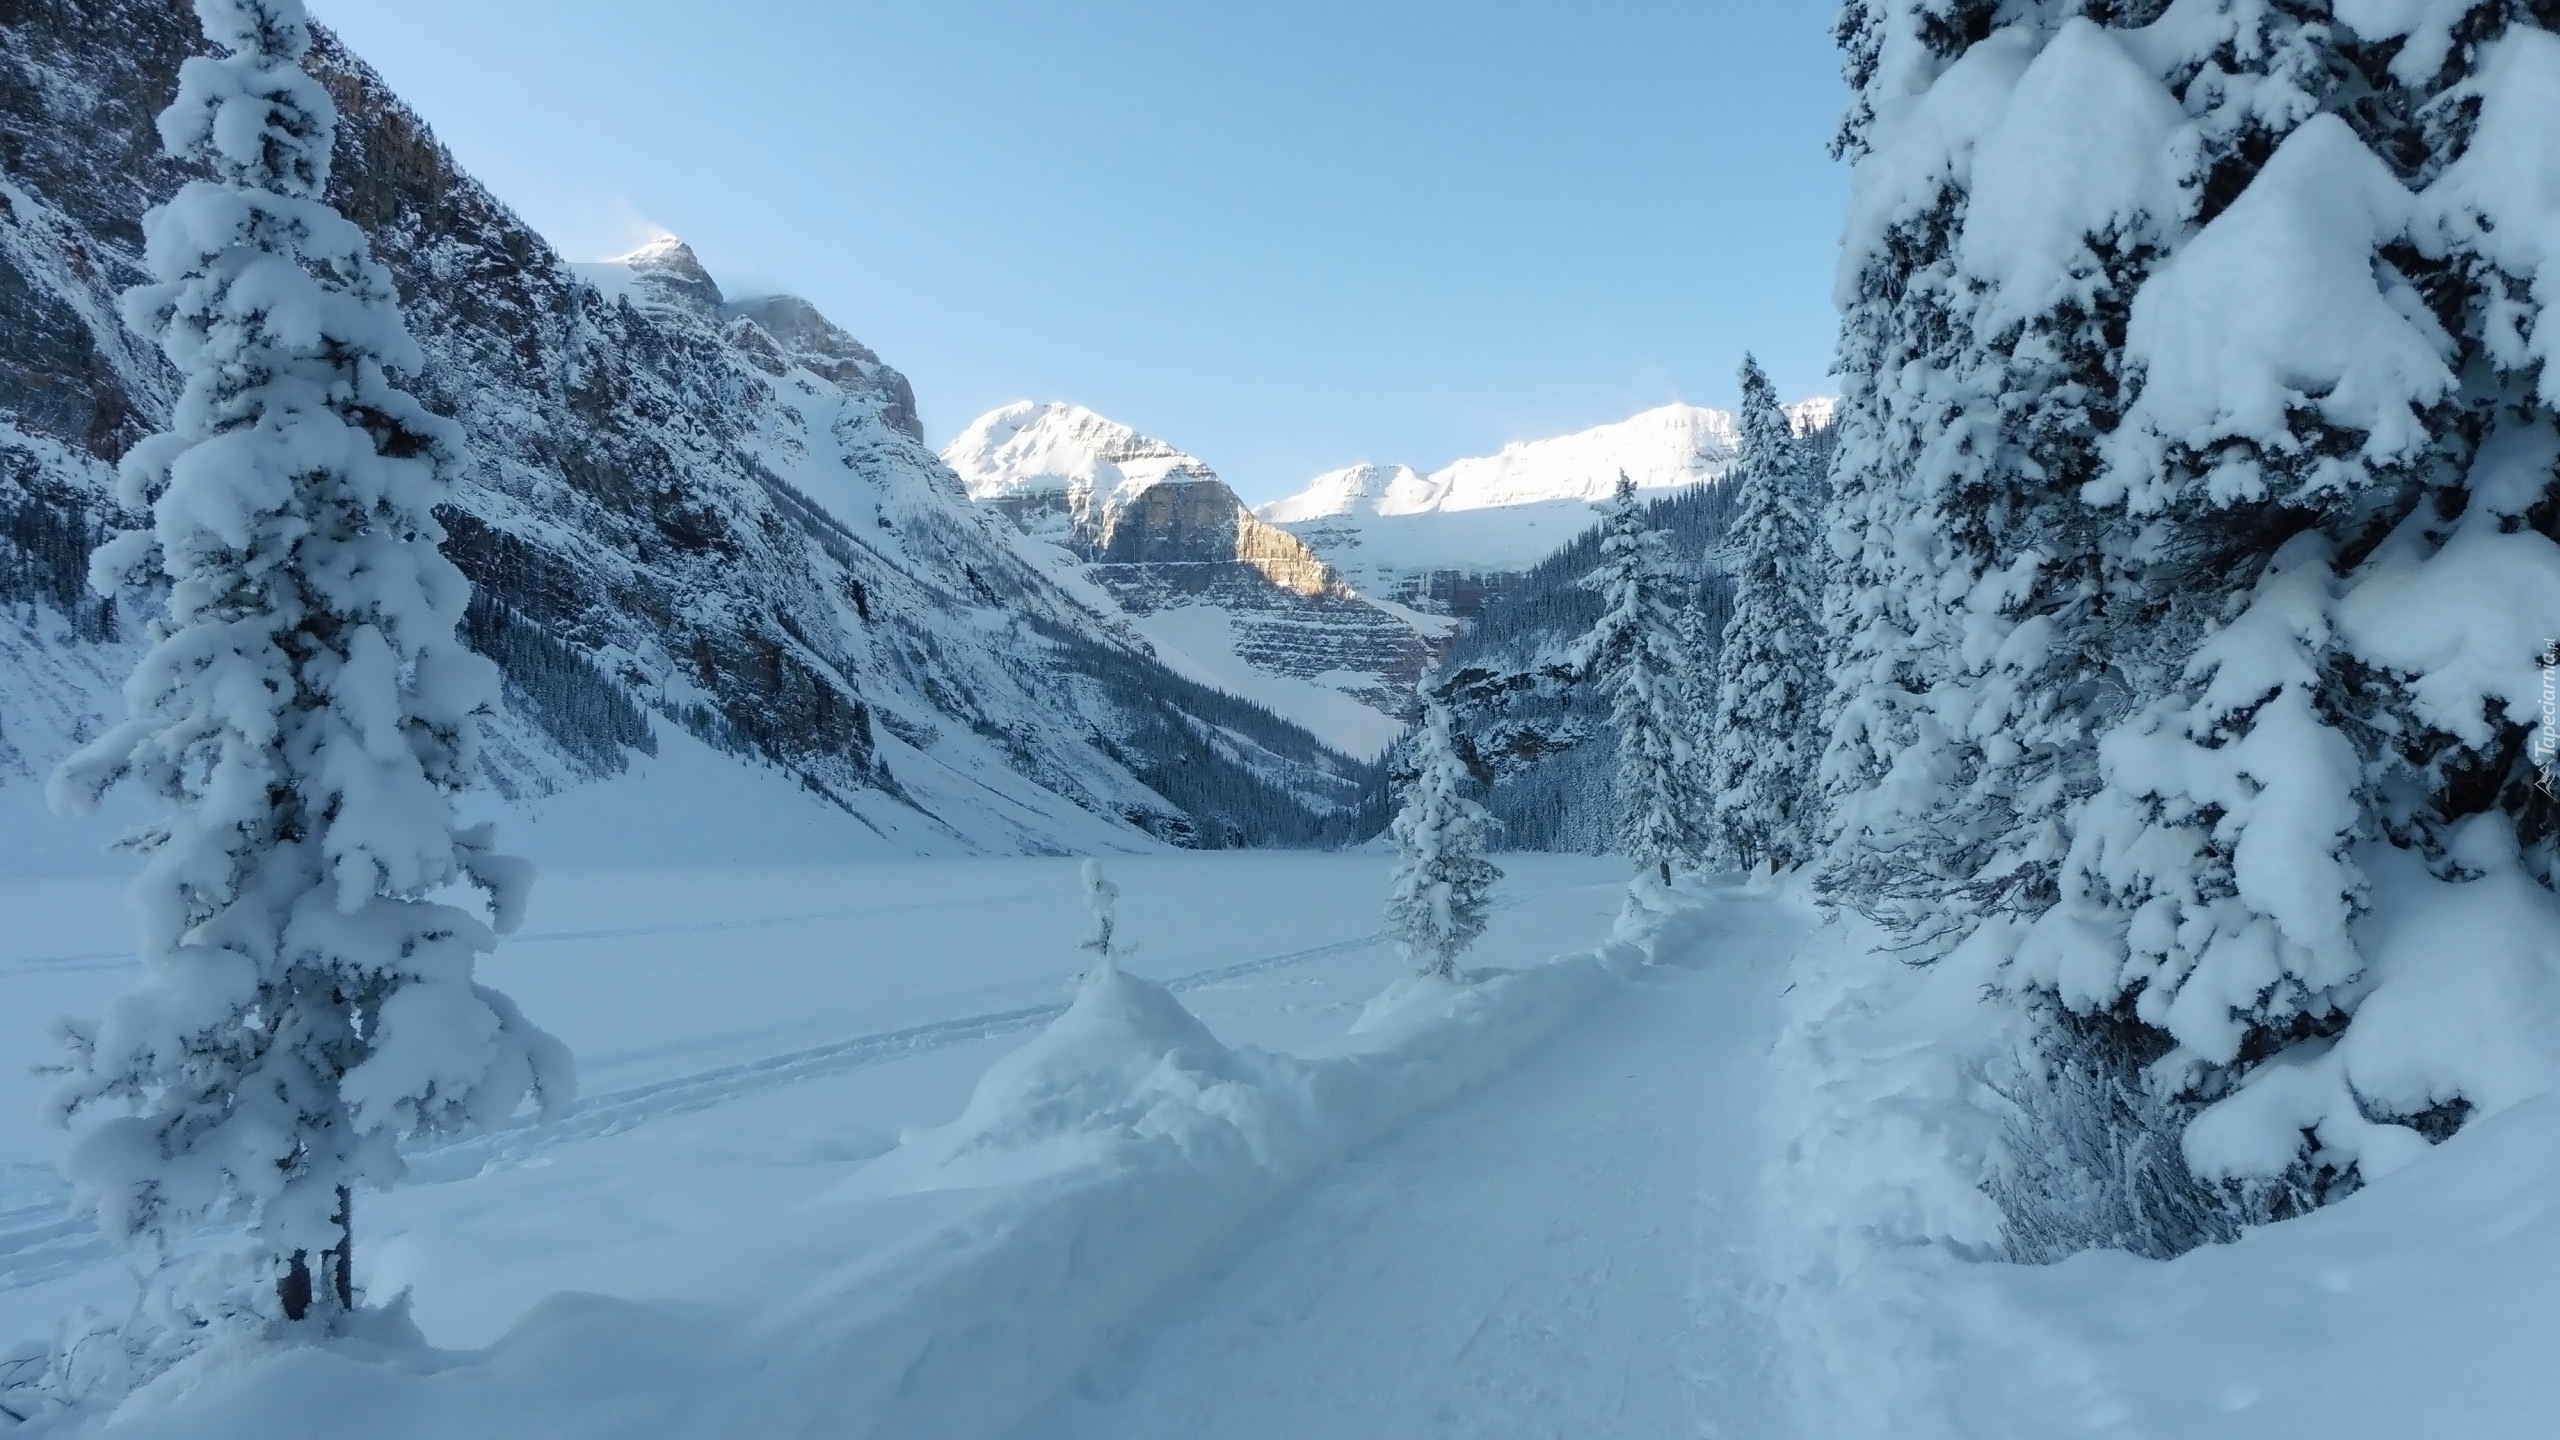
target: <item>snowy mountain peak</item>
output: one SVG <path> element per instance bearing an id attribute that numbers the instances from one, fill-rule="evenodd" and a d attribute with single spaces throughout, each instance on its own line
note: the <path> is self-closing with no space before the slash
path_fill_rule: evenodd
<path id="1" fill-rule="evenodd" d="M 1257 513 L 1274 522 L 1302 522 L 1342 515 L 1398 515 L 1565 502 L 1594 503 L 1607 497 L 1622 470 L 1642 489 L 1670 488 L 1720 476 L 1732 463 L 1739 434 L 1730 413 L 1675 403 L 1647 411 L 1625 420 L 1562 436 L 1506 444 L 1496 455 L 1463 459 L 1425 477 L 1406 467 L 1360 466 L 1321 475 L 1299 494 L 1261 506 Z"/>
<path id="2" fill-rule="evenodd" d="M 1047 553 L 1091 583 L 1100 601 L 1120 610 L 1176 671 L 1261 704 L 1350 754 L 1373 755 L 1403 730 L 1413 682 L 1447 624 L 1358 596 L 1298 537 L 1253 515 L 1207 464 L 1161 440 L 1072 404 L 1018 402 L 979 416 L 942 453 L 973 501 L 1008 518 L 1029 541 L 1058 546 Z"/>
<path id="3" fill-rule="evenodd" d="M 1432 603 L 1436 575 L 1492 575 L 1522 571 L 1590 527 L 1623 470 L 1641 490 L 1669 490 L 1717 479 L 1734 465 L 1740 438 L 1734 416 L 1721 410 L 1674 403 L 1573 434 L 1508 444 L 1493 455 L 1462 459 L 1427 475 L 1403 465 L 1360 464 L 1319 475 L 1297 494 L 1258 507 L 1256 515 L 1295 534 L 1354 585 L 1369 593 Z M 1828 422 L 1832 404 L 1826 397 L 1786 407 L 1799 434 Z"/>
<path id="4" fill-rule="evenodd" d="M 1287 525 L 1338 516 L 1399 515 L 1571 502 L 1591 504 L 1607 498 L 1622 470 L 1642 489 L 1672 488 L 1719 477 L 1733 464 L 1739 437 L 1734 416 L 1718 409 L 1672 403 L 1623 420 L 1562 436 L 1507 444 L 1495 455 L 1460 460 L 1426 476 L 1402 465 L 1363 464 L 1321 474 L 1297 495 L 1257 507 L 1257 515 Z M 1828 398 L 1815 398 L 1786 407 L 1799 434 L 1828 422 L 1834 403 Z"/>
<path id="5" fill-rule="evenodd" d="M 621 264 L 637 270 L 664 270 L 707 282 L 709 276 L 688 244 L 676 236 L 666 235 L 649 241 L 622 256 L 613 257 L 609 263 Z"/>
<path id="6" fill-rule="evenodd" d="M 571 264 L 570 269 L 609 301 L 626 300 L 658 322 L 715 338 L 768 377 L 779 378 L 797 367 L 876 404 L 883 423 L 917 441 L 923 437 L 911 383 L 855 337 L 835 324 L 807 300 L 788 294 L 767 294 L 732 301 L 687 243 L 668 235 L 608 261 Z"/>
<path id="7" fill-rule="evenodd" d="M 1327 516 L 1406 512 L 1426 508 L 1431 481 L 1407 465 L 1362 464 L 1320 474 L 1299 494 L 1258 507 L 1257 515 L 1276 524 Z"/>
<path id="8" fill-rule="evenodd" d="M 1823 396 L 1809 398 L 1782 407 L 1795 434 L 1800 437 L 1814 431 L 1828 427 L 1836 419 L 1838 402 L 1836 397 Z"/>
<path id="9" fill-rule="evenodd" d="M 642 309 L 673 310 L 716 319 L 726 301 L 723 293 L 692 249 L 680 239 L 667 235 L 607 261 L 573 264 L 572 270 L 610 299 L 627 299 Z"/>
<path id="10" fill-rule="evenodd" d="M 795 367 L 806 370 L 851 393 L 865 394 L 878 405 L 882 421 L 917 442 L 924 437 L 911 384 L 901 373 L 886 365 L 875 352 L 832 322 L 813 305 L 797 296 L 778 294 L 740 300 L 720 307 L 728 322 L 724 338 L 767 374 L 778 376 Z"/>
<path id="11" fill-rule="evenodd" d="M 1216 480 L 1215 472 L 1205 463 L 1168 444 L 1075 404 L 1021 401 L 979 416 L 943 452 L 943 459 L 959 475 L 973 500 L 984 502 L 1062 493 L 1107 505 L 1125 503 L 1155 483 Z"/>

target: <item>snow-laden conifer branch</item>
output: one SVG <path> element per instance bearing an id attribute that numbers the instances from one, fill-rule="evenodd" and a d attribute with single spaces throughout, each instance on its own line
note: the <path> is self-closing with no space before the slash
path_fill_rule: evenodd
<path id="1" fill-rule="evenodd" d="M 1706 732 L 1712 858 L 1723 867 L 1789 869 L 1809 859 L 1815 820 L 1810 772 L 1820 753 L 1824 680 L 1819 610 L 1823 574 L 1817 544 L 1818 480 L 1761 367 L 1747 356 L 1742 367 L 1741 456 L 1726 484 L 1740 488 L 1739 509 L 1719 558 L 1734 587 L 1733 608 L 1720 644 L 1712 717 Z"/>
<path id="2" fill-rule="evenodd" d="M 1489 813 L 1465 793 L 1468 775 L 1456 747 L 1451 710 L 1426 683 L 1423 687 L 1424 713 L 1414 738 L 1414 774 L 1390 829 L 1399 854 L 1385 910 L 1385 928 L 1418 974 L 1452 978 L 1459 976 L 1457 957 L 1483 933 L 1499 869 L 1483 856 L 1495 824 Z"/>
<path id="3" fill-rule="evenodd" d="M 1665 538 L 1649 526 L 1632 482 L 1622 473 L 1602 520 L 1601 564 L 1588 583 L 1602 594 L 1607 609 L 1571 653 L 1573 668 L 1594 678 L 1610 699 L 1619 748 L 1615 780 L 1622 848 L 1640 872 L 1667 882 L 1675 865 L 1696 862 L 1702 849 L 1699 825 L 1704 811 L 1694 755 L 1688 655 L 1674 598 L 1675 583 Z"/>
<path id="4" fill-rule="evenodd" d="M 126 688 L 129 717 L 63 765 L 50 792 L 60 808 L 86 811 L 114 784 L 129 779 L 167 811 L 130 840 L 145 862 L 131 892 L 145 975 L 96 1020 L 63 1023 L 66 1064 L 47 1104 L 57 1120 L 87 1119 L 64 1167 L 112 1240 L 161 1252 L 219 1209 L 244 1213 L 263 1285 L 245 1303 L 295 1320 L 352 1304 L 348 1207 L 353 1190 L 400 1179 L 399 1140 L 491 1125 L 531 1098 L 548 1110 L 570 1098 L 568 1054 L 473 974 L 475 961 L 520 920 L 530 868 L 494 852 L 487 827 L 457 828 L 452 797 L 477 780 L 477 726 L 498 704 L 495 668 L 456 639 L 470 588 L 446 558 L 435 512 L 462 469 L 462 438 L 389 378 L 420 363 L 386 270 L 371 258 L 364 236 L 324 201 L 336 117 L 329 95 L 299 66 L 310 40 L 301 0 L 196 0 L 206 34 L 226 53 L 190 59 L 159 129 L 170 154 L 210 169 L 145 220 L 150 282 L 125 297 L 128 322 L 157 341 L 185 382 L 169 428 L 136 444 L 119 469 L 122 502 L 151 521 L 99 549 L 95 583 L 164 588 L 167 605 Z M 456 886 L 480 890 L 487 916 L 452 901 Z"/>

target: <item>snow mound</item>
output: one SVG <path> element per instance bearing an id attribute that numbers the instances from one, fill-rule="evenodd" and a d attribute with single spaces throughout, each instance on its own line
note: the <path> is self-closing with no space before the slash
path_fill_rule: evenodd
<path id="1" fill-rule="evenodd" d="M 1063 1015 L 987 1071 L 958 1119 L 906 1139 L 778 1226 L 769 1244 L 792 1264 L 761 1269 L 721 1301 L 636 1301 L 563 1293 L 537 1305 L 493 1345 L 476 1352 L 337 1343 L 269 1353 L 155 1394 L 102 1427 L 105 1434 L 214 1440 L 282 1432 L 322 1394 L 338 1412 L 395 1418 L 383 1434 L 655 1440 L 712 1433 L 961 1439 L 1009 1434 L 1104 1354 L 1135 1320 L 1249 1240 L 1267 1214 L 1349 1152 L 1455 1099 L 1516 1062 L 1615 983 L 1589 952 L 1518 971 L 1494 971 L 1332 1054 L 1302 1059 L 1224 1045 L 1164 987 L 1099 964 Z"/>
<path id="2" fill-rule="evenodd" d="M 1835 917 L 1797 957 L 1773 1062 L 1763 1220 L 1767 1277 L 1799 1432 L 1845 1440 L 2018 1440 L 2062 1434 L 2199 1437 L 2520 1436 L 2544 1434 L 2557 1391 L 2542 1357 L 2560 1337 L 2545 1298 L 2560 1263 L 2560 1002 L 2546 953 L 2560 918 L 2533 882 L 2478 855 L 2480 879 L 2447 883 L 2399 854 L 2370 856 L 2374 905 L 2357 938 L 2373 969 L 2357 1021 L 2333 1044 L 2266 1067 L 2187 1128 L 2189 1165 L 2206 1174 L 2292 1153 L 2310 1127 L 2325 1145 L 2359 1151 L 2364 1188 L 2314 1212 L 2161 1260 L 2095 1247 L 2050 1265 L 2012 1264 L 2010 1222 L 1990 1197 L 2017 1138 L 2003 1061 L 2023 1039 L 2024 1016 L 1999 997 L 2016 931 L 1989 928 L 1934 965 L 1910 966 L 1871 925 Z M 2390 1120 L 2460 1096 L 2478 1112 L 2442 1144 Z"/>
<path id="3" fill-rule="evenodd" d="M 1069 1009 L 1026 1045 L 997 1061 L 980 1080 L 964 1113 L 949 1126 L 911 1141 L 908 1147 L 946 1165 L 977 1152 L 1028 1150 L 1095 1138 L 1137 1140 L 1184 1133 L 1204 1116 L 1232 1117 L 1242 1113 L 1243 1088 L 1276 1080 L 1270 1056 L 1247 1059 L 1223 1044 L 1163 986 L 1106 964 L 1083 979 Z"/>
<path id="4" fill-rule="evenodd" d="M 1402 976 L 1366 1003 L 1349 1032 L 1356 1036 L 1386 1033 L 1420 1024 L 1446 1016 L 1469 990 L 1468 981 L 1434 972 Z"/>

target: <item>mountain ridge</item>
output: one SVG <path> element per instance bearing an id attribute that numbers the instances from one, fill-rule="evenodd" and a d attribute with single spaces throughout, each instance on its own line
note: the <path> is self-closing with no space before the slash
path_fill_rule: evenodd
<path id="1" fill-rule="evenodd" d="M 941 453 L 975 503 L 1014 526 L 1056 566 L 1074 566 L 1174 669 L 1265 705 L 1353 754 L 1375 754 L 1400 734 L 1413 712 L 1412 685 L 1448 633 L 1446 622 L 1360 595 L 1296 536 L 1255 516 L 1206 462 L 1154 437 L 1070 403 L 1024 401 L 997 408 L 971 422 Z"/>
<path id="2" fill-rule="evenodd" d="M 573 268 L 464 171 L 371 69 L 322 30 L 308 64 L 341 111 L 329 201 L 372 238 L 426 359 L 410 388 L 465 429 L 472 462 L 445 519 L 448 551 L 477 588 L 473 642 L 504 650 L 512 714 L 492 727 L 492 780 L 521 797 L 600 782 L 665 726 L 683 729 L 732 762 L 768 768 L 907 851 L 1028 850 L 1320 838 L 1361 800 L 1365 772 L 1291 727 L 1173 674 L 1120 616 L 1094 608 L 1023 553 L 922 442 L 907 381 L 803 300 L 769 296 L 731 302 L 680 241 L 645 247 L 612 274 Z M 200 41 L 183 7 L 142 0 L 67 0 L 19 13 L 0 33 L 0 493 L 0 600 L 13 621 L 0 652 L 0 790 L 23 792 L 61 752 L 117 710 L 112 646 L 154 597 L 84 595 L 85 551 L 114 524 L 112 461 L 167 413 L 173 376 L 117 319 L 116 294 L 140 279 L 140 215 L 189 176 L 160 153 L 152 118 Z"/>
<path id="3" fill-rule="evenodd" d="M 1523 573 L 1597 522 L 1596 506 L 1609 497 L 1622 470 L 1640 491 L 1665 493 L 1721 478 L 1737 459 L 1739 434 L 1734 416 L 1722 410 L 1676 403 L 1568 434 L 1508 443 L 1492 455 L 1461 458 L 1427 474 L 1401 464 L 1365 463 L 1322 473 L 1293 495 L 1255 507 L 1258 516 L 1299 536 L 1314 552 L 1369 592 L 1426 604 L 1451 593 L 1464 579 Z M 1800 434 L 1827 424 L 1834 402 L 1819 396 L 1786 407 Z"/>

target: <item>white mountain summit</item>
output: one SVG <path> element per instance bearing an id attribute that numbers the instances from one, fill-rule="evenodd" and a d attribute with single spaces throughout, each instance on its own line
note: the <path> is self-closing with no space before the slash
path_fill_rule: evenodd
<path id="1" fill-rule="evenodd" d="M 1075 404 L 1018 402 L 981 415 L 941 452 L 973 501 L 1010 517 L 1030 541 L 1051 546 L 1050 567 L 1090 582 L 1177 671 L 1260 703 L 1354 754 L 1375 753 L 1410 718 L 1405 686 L 1494 579 L 1524 571 L 1592 525 L 1622 470 L 1645 490 L 1666 491 L 1719 478 L 1735 463 L 1739 432 L 1728 413 L 1676 404 L 1575 434 L 1509 445 L 1495 455 L 1461 460 L 1427 475 L 1406 466 L 1360 465 L 1322 474 L 1297 495 L 1248 511 L 1205 460 Z M 1817 398 L 1789 408 L 1799 430 L 1827 421 L 1832 402 Z"/>
<path id="2" fill-rule="evenodd" d="M 1356 586 L 1372 593 L 1407 598 L 1427 593 L 1432 574 L 1498 575 L 1524 570 L 1592 525 L 1622 470 L 1643 490 L 1670 490 L 1722 477 L 1735 462 L 1739 435 L 1734 417 L 1720 410 L 1676 403 L 1574 434 L 1509 444 L 1495 455 L 1462 459 L 1427 475 L 1403 465 L 1362 464 L 1321 474 L 1298 494 L 1257 507 L 1260 518 L 1291 531 Z M 1834 402 L 1818 397 L 1787 407 L 1799 432 L 1828 422 Z"/>
<path id="3" fill-rule="evenodd" d="M 1065 544 L 1078 524 L 1100 524 L 1099 514 L 1118 510 L 1155 484 L 1218 480 L 1208 465 L 1163 442 L 1076 405 L 1023 401 L 981 415 L 941 452 L 943 459 L 963 481 L 971 500 L 1004 509 L 1039 537 Z"/>
<path id="4" fill-rule="evenodd" d="M 1410 706 L 1410 686 L 1453 622 L 1361 596 L 1295 536 L 1254 516 L 1204 461 L 1077 405 L 1021 402 L 979 416 L 942 453 L 973 501 L 1009 517 L 1055 573 L 1090 583 L 1090 602 L 1118 610 L 1176 672 L 1260 704 L 1352 755 L 1373 755 L 1403 730 Z"/>

